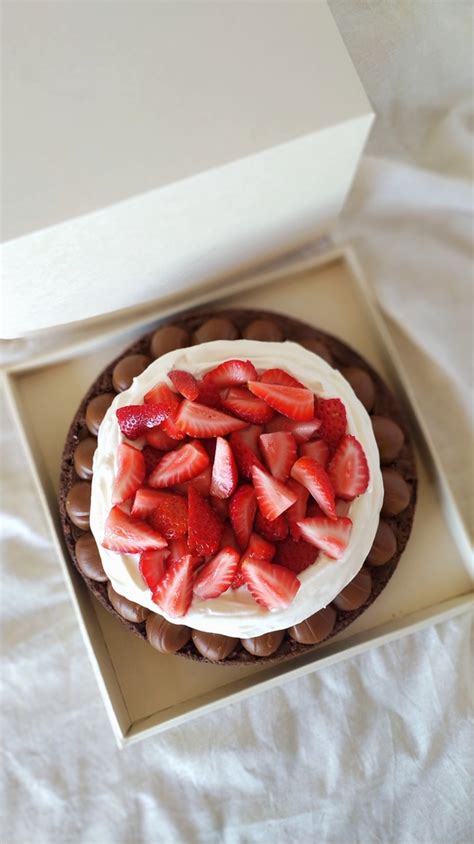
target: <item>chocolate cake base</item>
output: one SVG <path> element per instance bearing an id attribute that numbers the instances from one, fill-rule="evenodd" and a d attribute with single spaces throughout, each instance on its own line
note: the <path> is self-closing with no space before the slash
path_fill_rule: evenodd
<path id="1" fill-rule="evenodd" d="M 336 617 L 334 626 L 327 639 L 342 631 L 364 612 L 380 594 L 392 576 L 408 540 L 413 522 L 417 489 L 416 466 L 406 421 L 394 396 L 374 369 L 355 351 L 342 341 L 301 321 L 274 312 L 233 309 L 216 312 L 197 310 L 158 323 L 154 330 L 131 345 L 98 376 L 84 397 L 74 417 L 66 440 L 61 467 L 59 504 L 65 540 L 71 559 L 92 593 L 107 610 L 115 615 L 132 633 L 146 639 L 146 624 L 141 619 L 139 608 L 127 607 L 125 613 L 129 617 L 136 617 L 136 621 L 126 620 L 111 603 L 109 585 L 104 574 L 96 573 L 100 562 L 91 567 L 79 564 L 76 552 L 76 541 L 88 531 L 80 528 L 70 518 L 66 504 L 70 491 L 77 483 L 88 484 L 89 467 L 75 466 L 74 455 L 79 442 L 97 433 L 97 424 L 101 411 L 100 407 L 96 418 L 89 405 L 92 399 L 105 393 L 114 394 L 128 386 L 127 380 L 142 371 L 152 359 L 172 349 L 217 339 L 236 339 L 240 337 L 270 341 L 289 340 L 299 343 L 326 358 L 337 369 L 355 368 L 367 374 L 372 382 L 366 402 L 371 404 L 370 414 L 391 418 L 404 433 L 404 444 L 394 459 L 384 463 L 383 469 L 391 469 L 403 478 L 408 486 L 409 502 L 399 514 L 383 516 L 396 538 L 396 551 L 387 563 L 370 567 L 372 582 L 370 594 L 362 606 L 347 612 L 335 606 Z M 313 650 L 318 645 L 297 643 L 286 631 L 276 651 L 268 656 L 256 656 L 248 652 L 239 642 L 225 660 L 219 660 L 217 650 L 210 660 L 197 650 L 192 638 L 175 654 L 191 659 L 225 665 L 267 663 L 286 660 Z M 91 573 L 100 580 L 89 578 L 86 573 Z M 116 606 L 124 612 L 123 608 L 115 601 Z M 81 491 L 87 497 L 85 486 Z M 75 512 L 75 521 L 81 521 Z M 67 504 L 71 513 L 71 501 Z"/>

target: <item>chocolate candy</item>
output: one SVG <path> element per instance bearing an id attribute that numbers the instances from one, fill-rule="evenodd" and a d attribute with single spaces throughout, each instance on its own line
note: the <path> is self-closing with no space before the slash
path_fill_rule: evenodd
<path id="1" fill-rule="evenodd" d="M 381 463 L 388 463 L 393 461 L 398 455 L 404 443 L 404 435 L 402 429 L 391 418 L 375 415 L 372 418 L 372 424 L 376 441 L 379 451 Z"/>
<path id="2" fill-rule="evenodd" d="M 324 359 L 328 364 L 332 365 L 333 361 L 332 355 L 326 345 L 321 341 L 315 338 L 305 338 L 299 341 L 300 345 L 317 355 Z"/>
<path id="3" fill-rule="evenodd" d="M 241 639 L 242 646 L 252 655 L 258 657 L 267 657 L 277 651 L 280 646 L 285 634 L 284 630 L 272 632 L 256 637 L 245 639 Z"/>
<path id="4" fill-rule="evenodd" d="M 349 383 L 357 397 L 369 413 L 373 407 L 375 400 L 375 385 L 370 375 L 363 369 L 355 367 L 342 368 L 341 373 Z"/>
<path id="5" fill-rule="evenodd" d="M 77 564 L 81 572 L 87 577 L 95 581 L 103 582 L 107 581 L 107 576 L 103 568 L 98 548 L 95 540 L 90 532 L 81 536 L 76 543 L 75 548 L 75 553 Z"/>
<path id="6" fill-rule="evenodd" d="M 95 437 L 89 437 L 79 442 L 74 453 L 74 464 L 77 475 L 83 479 L 90 479 L 92 476 L 92 470 L 93 458 L 97 445 L 97 441 Z"/>
<path id="7" fill-rule="evenodd" d="M 134 378 L 142 373 L 148 366 L 151 362 L 150 358 L 146 355 L 140 354 L 134 354 L 125 357 L 117 363 L 113 371 L 112 377 L 113 385 L 117 392 L 122 392 L 130 387 Z"/>
<path id="8" fill-rule="evenodd" d="M 204 322 L 194 333 L 193 337 L 194 343 L 201 343 L 219 340 L 235 340 L 238 336 L 238 330 L 234 324 L 229 319 L 221 317 L 213 317 Z"/>
<path id="9" fill-rule="evenodd" d="M 383 565 L 389 561 L 393 557 L 397 550 L 397 543 L 395 535 L 391 527 L 385 521 L 381 520 L 376 533 L 372 547 L 365 561 L 373 566 L 378 566 Z"/>
<path id="10" fill-rule="evenodd" d="M 277 324 L 270 320 L 266 319 L 258 319 L 249 323 L 243 331 L 243 337 L 246 339 L 251 340 L 271 342 L 281 342 L 284 338 L 283 333 Z"/>
<path id="11" fill-rule="evenodd" d="M 150 349 L 152 355 L 155 359 L 171 351 L 182 348 L 190 345 L 190 340 L 188 332 L 183 328 L 171 325 L 169 325 L 156 330 L 151 338 Z"/>
<path id="12" fill-rule="evenodd" d="M 113 607 L 120 616 L 129 622 L 138 623 L 145 621 L 149 614 L 149 610 L 136 603 L 129 600 L 115 591 L 110 582 L 108 584 L 107 591 L 109 600 Z"/>
<path id="13" fill-rule="evenodd" d="M 213 663 L 226 659 L 232 653 L 239 641 L 238 639 L 223 635 L 194 630 L 192 632 L 192 639 L 195 646 L 199 653 Z"/>
<path id="14" fill-rule="evenodd" d="M 291 627 L 288 631 L 291 638 L 301 644 L 316 644 L 327 638 L 333 630 L 336 620 L 336 612 L 333 607 L 329 606 L 324 608 L 298 624 Z"/>
<path id="15" fill-rule="evenodd" d="M 370 596 L 372 583 L 370 573 L 367 569 L 362 568 L 355 577 L 341 592 L 334 600 L 334 604 L 341 610 L 347 612 L 358 609 L 363 606 Z"/>
<path id="16" fill-rule="evenodd" d="M 382 476 L 384 488 L 384 497 L 381 511 L 382 515 L 391 516 L 399 515 L 408 505 L 410 501 L 411 493 L 410 488 L 400 473 L 393 469 L 388 468 L 382 470 Z"/>
<path id="17" fill-rule="evenodd" d="M 174 654 L 178 651 L 190 640 L 192 632 L 190 628 L 183 625 L 170 623 L 160 615 L 154 613 L 150 613 L 147 618 L 146 625 L 146 632 L 149 643 L 157 650 L 162 653 Z"/>
<path id="18" fill-rule="evenodd" d="M 91 496 L 91 484 L 84 481 L 80 481 L 72 486 L 66 498 L 65 505 L 67 514 L 75 526 L 85 531 L 89 531 L 90 502 Z"/>
<path id="19" fill-rule="evenodd" d="M 107 411 L 115 397 L 115 393 L 103 393 L 90 400 L 89 404 L 87 406 L 85 417 L 86 425 L 92 435 L 97 435 L 101 423 Z"/>

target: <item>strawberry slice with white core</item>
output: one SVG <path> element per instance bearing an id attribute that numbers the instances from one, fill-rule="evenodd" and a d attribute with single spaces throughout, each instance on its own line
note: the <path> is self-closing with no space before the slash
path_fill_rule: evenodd
<path id="1" fill-rule="evenodd" d="M 291 534 L 294 540 L 298 540 L 301 535 L 300 530 L 297 524 L 299 520 L 304 518 L 306 514 L 307 503 L 309 494 L 308 490 L 292 478 L 289 478 L 287 485 L 296 494 L 296 502 L 287 510 L 287 518 Z"/>
<path id="2" fill-rule="evenodd" d="M 176 390 L 187 399 L 193 401 L 197 399 L 199 394 L 199 386 L 197 380 L 191 373 L 180 370 L 173 370 L 168 373 L 168 376 L 172 382 Z"/>
<path id="3" fill-rule="evenodd" d="M 144 580 L 151 592 L 154 592 L 165 573 L 166 569 L 166 561 L 170 554 L 169 549 L 165 549 L 146 551 L 141 554 L 139 564 L 139 570 Z"/>
<path id="4" fill-rule="evenodd" d="M 305 388 L 303 384 L 286 371 L 278 368 L 274 368 L 265 371 L 260 375 L 258 380 L 263 383 L 267 383 L 300 388 Z"/>
<path id="5" fill-rule="evenodd" d="M 174 451 L 166 453 L 148 478 L 148 482 L 150 486 L 155 488 L 168 487 L 181 483 L 199 475 L 209 465 L 209 458 L 207 453 L 201 444 L 196 441 L 185 444 Z"/>
<path id="6" fill-rule="evenodd" d="M 221 437 L 217 437 L 212 473 L 210 493 L 213 496 L 224 499 L 229 498 L 234 492 L 236 488 L 238 480 L 238 474 L 236 462 L 229 443 Z"/>
<path id="7" fill-rule="evenodd" d="M 271 521 L 276 518 L 296 501 L 296 495 L 291 489 L 264 471 L 255 466 L 252 469 L 252 479 L 257 498 L 258 506 L 265 518 Z"/>
<path id="8" fill-rule="evenodd" d="M 175 562 L 185 556 L 189 554 L 186 538 L 178 538 L 170 540 L 169 545 L 170 554 L 167 561 L 168 565 Z"/>
<path id="9" fill-rule="evenodd" d="M 161 428 L 152 428 L 154 429 L 147 430 L 145 434 L 145 440 L 148 445 L 161 451 L 169 451 L 176 448 L 176 440 L 167 435 Z"/>
<path id="10" fill-rule="evenodd" d="M 175 421 L 177 428 L 185 434 L 195 437 L 206 438 L 219 436 L 223 436 L 246 427 L 247 423 L 243 420 L 237 419 L 213 408 L 195 402 L 191 402 L 185 399 L 182 403 L 177 414 Z"/>
<path id="11" fill-rule="evenodd" d="M 311 439 L 321 426 L 321 421 L 316 418 L 306 421 L 296 421 L 288 419 L 280 415 L 276 415 L 266 426 L 266 432 L 271 433 L 278 431 L 288 431 L 292 433 L 297 443 L 302 443 Z"/>
<path id="12" fill-rule="evenodd" d="M 209 465 L 198 475 L 190 480 L 174 486 L 174 491 L 187 495 L 190 485 L 202 495 L 206 497 L 210 494 L 211 478 L 211 466 Z"/>
<path id="13" fill-rule="evenodd" d="M 351 500 L 365 492 L 369 483 L 369 470 L 365 453 L 359 441 L 353 435 L 346 435 L 341 439 L 328 468 L 328 473 L 335 490 L 337 496 L 345 500 Z"/>
<path id="14" fill-rule="evenodd" d="M 303 421 L 310 421 L 314 416 L 314 397 L 313 393 L 305 388 L 290 387 L 281 385 L 267 384 L 256 381 L 249 381 L 247 386 L 252 393 L 263 400 L 275 410 L 287 417 L 294 420 Z"/>
<path id="15" fill-rule="evenodd" d="M 277 480 L 286 481 L 289 477 L 291 468 L 297 457 L 297 447 L 296 442 L 293 436 L 290 432 L 280 431 L 279 432 L 263 434 L 259 437 L 260 446 L 264 459 L 271 473 Z"/>
<path id="16" fill-rule="evenodd" d="M 226 395 L 222 397 L 222 406 L 227 410 L 250 423 L 264 424 L 269 421 L 274 416 L 274 411 L 262 400 L 253 395 L 251 392 L 244 387 L 232 387 L 227 391 Z"/>
<path id="17" fill-rule="evenodd" d="M 242 478 L 251 479 L 251 475 L 252 467 L 256 464 L 259 468 L 264 469 L 263 465 L 259 459 L 258 442 L 259 435 L 263 430 L 261 426 L 254 425 L 239 431 L 235 432 L 230 435 L 230 442 L 239 472 Z"/>
<path id="18" fill-rule="evenodd" d="M 257 378 L 257 373 L 255 367 L 250 361 L 234 360 L 229 360 L 222 363 L 207 373 L 203 379 L 204 382 L 222 388 L 239 384 L 246 384 L 247 381 Z"/>
<path id="19" fill-rule="evenodd" d="M 276 551 L 276 547 L 275 544 L 265 539 L 257 533 L 252 532 L 246 549 L 243 558 L 247 558 L 260 559 L 269 562 L 273 559 Z"/>
<path id="20" fill-rule="evenodd" d="M 192 601 L 193 587 L 194 558 L 190 555 L 186 555 L 177 561 L 171 564 L 158 584 L 152 596 L 152 600 L 156 603 L 165 614 L 173 618 L 181 617 L 186 614 Z"/>
<path id="21" fill-rule="evenodd" d="M 241 571 L 248 589 L 258 604 L 269 610 L 284 609 L 292 602 L 298 591 L 301 584 L 298 578 L 290 571 L 282 566 L 259 560 L 247 558 L 242 564 Z"/>
<path id="22" fill-rule="evenodd" d="M 116 470 L 112 492 L 112 504 L 118 504 L 124 502 L 134 494 L 142 484 L 144 480 L 146 472 L 146 466 L 144 457 L 141 451 L 126 443 L 121 443 L 118 447 L 116 461 Z"/>
<path id="23" fill-rule="evenodd" d="M 166 417 L 176 414 L 180 401 L 180 397 L 164 382 L 160 382 L 156 385 L 145 394 L 144 399 L 145 404 L 158 404 L 167 410 Z"/>
<path id="24" fill-rule="evenodd" d="M 307 518 L 300 521 L 298 523 L 303 539 L 312 544 L 332 559 L 338 559 L 342 557 L 348 545 L 352 527 L 352 520 L 346 517 L 339 517 L 335 520 L 322 516 L 316 516 L 311 518 Z"/>
<path id="25" fill-rule="evenodd" d="M 147 519 L 157 507 L 161 499 L 162 493 L 157 490 L 146 487 L 142 487 L 137 490 L 131 510 L 131 514 L 134 518 L 141 519 Z"/>
<path id="26" fill-rule="evenodd" d="M 240 555 L 236 550 L 228 546 L 221 549 L 215 557 L 205 564 L 198 574 L 194 582 L 193 592 L 200 598 L 204 600 L 216 598 L 225 592 L 231 585 L 239 564 L 240 559 Z"/>
<path id="27" fill-rule="evenodd" d="M 325 469 L 329 461 L 330 451 L 328 444 L 323 440 L 316 440 L 301 445 L 299 451 L 301 456 L 307 456 L 317 460 Z"/>
<path id="28" fill-rule="evenodd" d="M 143 521 L 134 519 L 131 515 L 123 511 L 118 506 L 114 506 L 111 510 L 105 523 L 103 547 L 111 551 L 127 553 L 137 553 L 147 550 L 154 550 L 166 547 L 167 543 L 165 538 Z"/>
<path id="29" fill-rule="evenodd" d="M 246 548 L 251 534 L 257 506 L 255 491 L 253 487 L 249 485 L 242 485 L 234 494 L 230 501 L 229 508 L 229 515 L 231 523 L 241 549 Z"/>
<path id="30" fill-rule="evenodd" d="M 168 408 L 160 404 L 150 404 L 148 405 L 132 405 L 121 407 L 116 410 L 116 416 L 122 434 L 131 440 L 135 440 L 144 435 L 148 429 L 152 429 L 163 422 L 168 414 Z"/>
<path id="31" fill-rule="evenodd" d="M 303 485 L 309 492 L 326 515 L 330 518 L 336 518 L 334 489 L 326 471 L 319 462 L 309 457 L 302 457 L 296 461 L 291 470 L 291 474 L 292 478 Z"/>

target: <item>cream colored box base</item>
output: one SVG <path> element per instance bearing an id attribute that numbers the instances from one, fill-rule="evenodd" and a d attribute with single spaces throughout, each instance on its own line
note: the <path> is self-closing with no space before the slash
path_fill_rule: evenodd
<path id="1" fill-rule="evenodd" d="M 411 392 L 409 384 L 376 303 L 351 251 L 347 249 L 301 260 L 292 266 L 235 281 L 233 293 L 216 302 L 214 292 L 204 292 L 192 302 L 181 302 L 181 307 L 212 301 L 216 309 L 229 306 L 272 309 L 303 320 L 342 338 L 362 354 L 391 384 L 408 412 L 418 457 L 419 496 L 412 536 L 393 578 L 374 604 L 348 629 L 306 655 L 272 667 L 231 667 L 200 664 L 177 657 L 161 655 L 132 635 L 93 599 L 70 561 L 63 542 L 57 504 L 60 459 L 66 432 L 80 399 L 100 370 L 131 340 L 164 316 L 163 306 L 156 311 L 104 331 L 96 326 L 83 345 L 58 349 L 46 357 L 7 371 L 7 388 L 37 483 L 87 648 L 117 741 L 120 747 L 178 724 L 188 719 L 318 669 L 467 610 L 472 604 L 471 556 L 467 534 Z M 61 402 L 53 433 L 49 423 L 50 398 L 61 394 Z"/>

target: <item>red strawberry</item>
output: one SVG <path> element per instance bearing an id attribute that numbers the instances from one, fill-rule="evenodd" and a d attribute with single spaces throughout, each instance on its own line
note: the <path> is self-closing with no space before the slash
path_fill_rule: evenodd
<path id="1" fill-rule="evenodd" d="M 216 447 L 213 466 L 210 493 L 217 498 L 227 499 L 233 494 L 237 486 L 238 476 L 237 466 L 229 443 L 221 437 L 217 437 L 216 442 Z"/>
<path id="2" fill-rule="evenodd" d="M 210 503 L 213 508 L 221 520 L 223 521 L 227 520 L 229 511 L 229 499 L 224 499 L 210 495 Z"/>
<path id="3" fill-rule="evenodd" d="M 237 384 L 244 384 L 249 380 L 257 378 L 257 373 L 255 368 L 250 361 L 234 360 L 229 360 L 222 363 L 207 373 L 203 379 L 205 383 L 214 385 L 220 388 L 226 387 Z"/>
<path id="4" fill-rule="evenodd" d="M 231 589 L 237 589 L 241 587 L 246 585 L 240 564 L 239 564 L 231 584 Z"/>
<path id="5" fill-rule="evenodd" d="M 180 559 L 185 556 L 189 553 L 186 538 L 177 538 L 179 539 L 174 539 L 169 542 L 170 555 L 167 561 L 168 565 Z"/>
<path id="6" fill-rule="evenodd" d="M 231 387 L 222 399 L 222 407 L 248 422 L 263 424 L 269 421 L 274 416 L 274 411 L 263 401 L 257 398 L 244 387 Z"/>
<path id="7" fill-rule="evenodd" d="M 205 600 L 217 597 L 226 591 L 231 585 L 239 564 L 240 559 L 240 555 L 237 551 L 230 547 L 223 547 L 214 558 L 204 565 L 198 574 L 194 582 L 193 592 L 200 598 Z"/>
<path id="8" fill-rule="evenodd" d="M 219 409 L 221 407 L 220 388 L 216 385 L 201 380 L 197 382 L 199 391 L 198 398 L 199 403 L 206 406 Z"/>
<path id="9" fill-rule="evenodd" d="M 183 396 L 192 402 L 197 399 L 199 394 L 199 386 L 197 381 L 191 373 L 180 370 L 173 370 L 168 373 L 168 376 L 172 382 L 176 390 Z"/>
<path id="10" fill-rule="evenodd" d="M 301 445 L 299 451 L 301 456 L 307 456 L 316 460 L 326 469 L 330 452 L 328 444 L 323 440 L 316 440 Z"/>
<path id="11" fill-rule="evenodd" d="M 117 447 L 116 468 L 112 492 L 112 504 L 118 504 L 124 502 L 134 494 L 144 481 L 146 470 L 145 460 L 141 451 L 126 443 L 122 443 Z"/>
<path id="12" fill-rule="evenodd" d="M 291 469 L 291 476 L 305 487 L 316 501 L 326 515 L 331 518 L 336 518 L 335 505 L 335 496 L 334 489 L 327 473 L 319 462 L 309 457 L 303 457 L 298 459 Z"/>
<path id="13" fill-rule="evenodd" d="M 331 399 L 319 399 L 317 402 L 317 413 L 321 420 L 321 426 L 319 432 L 321 438 L 325 440 L 331 448 L 335 448 L 346 432 L 347 420 L 345 407 L 342 401 L 336 397 Z"/>
<path id="14" fill-rule="evenodd" d="M 149 404 L 147 405 L 131 405 L 118 408 L 116 414 L 119 426 L 123 435 L 132 440 L 137 439 L 145 434 L 147 430 L 156 427 L 166 418 L 168 411 L 162 404 Z"/>
<path id="15" fill-rule="evenodd" d="M 193 478 L 180 484 L 174 485 L 174 491 L 187 495 L 187 492 L 190 486 L 191 486 L 206 498 L 209 495 L 211 482 L 211 467 L 207 466 L 200 474 Z"/>
<path id="16" fill-rule="evenodd" d="M 289 478 L 287 485 L 296 494 L 296 502 L 288 509 L 286 513 L 291 534 L 294 540 L 298 540 L 300 537 L 300 530 L 297 524 L 299 520 L 305 517 L 307 502 L 309 495 L 308 490 L 292 478 Z"/>
<path id="17" fill-rule="evenodd" d="M 142 519 L 146 519 L 151 515 L 158 505 L 161 498 L 162 493 L 157 490 L 146 487 L 141 487 L 136 493 L 131 511 L 131 515 L 135 518 Z"/>
<path id="18" fill-rule="evenodd" d="M 145 404 L 158 404 L 167 410 L 165 418 L 176 413 L 180 402 L 180 397 L 174 392 L 170 388 L 165 382 L 160 382 L 147 392 L 144 397 Z"/>
<path id="19" fill-rule="evenodd" d="M 263 516 L 259 509 L 256 514 L 254 526 L 257 532 L 267 539 L 273 542 L 285 539 L 288 534 L 288 522 L 286 518 L 286 514 L 282 514 L 272 521 L 270 521 Z"/>
<path id="20" fill-rule="evenodd" d="M 365 492 L 369 483 L 369 470 L 365 453 L 359 441 L 353 435 L 345 435 L 341 440 L 333 456 L 328 468 L 328 473 L 335 490 L 337 496 L 346 500 L 351 500 Z"/>
<path id="21" fill-rule="evenodd" d="M 186 614 L 192 601 L 193 578 L 194 564 L 193 559 L 190 555 L 186 555 L 177 561 L 171 564 L 165 573 L 152 596 L 152 600 L 156 603 L 165 614 L 173 618 L 180 617 Z"/>
<path id="22" fill-rule="evenodd" d="M 261 426 L 251 426 L 243 430 L 235 432 L 230 435 L 230 442 L 240 475 L 244 478 L 251 479 L 252 475 L 252 467 L 255 465 L 262 469 L 264 468 L 258 456 L 258 448 L 257 444 L 258 438 L 255 441 L 255 431 L 262 431 Z"/>
<path id="23" fill-rule="evenodd" d="M 176 448 L 176 441 L 170 437 L 160 428 L 154 428 L 145 432 L 145 442 L 150 446 L 161 451 L 169 451 Z"/>
<path id="24" fill-rule="evenodd" d="M 239 544 L 232 528 L 229 523 L 225 523 L 221 539 L 221 549 L 228 546 L 239 552 L 240 556 L 240 551 Z M 222 499 L 216 499 L 214 500 L 222 503 Z"/>
<path id="25" fill-rule="evenodd" d="M 160 460 L 163 454 L 162 452 L 148 445 L 145 445 L 142 450 L 142 454 L 145 462 L 145 477 L 151 473 L 156 466 Z"/>
<path id="26" fill-rule="evenodd" d="M 187 400 L 183 400 L 176 417 L 176 424 L 179 430 L 194 437 L 201 437 L 206 438 L 216 436 L 224 436 L 233 431 L 239 430 L 246 426 L 246 422 L 232 417 L 217 410 L 195 402 L 190 402 Z"/>
<path id="27" fill-rule="evenodd" d="M 248 558 L 264 560 L 264 561 L 269 562 L 273 559 L 276 551 L 276 546 L 271 542 L 266 540 L 256 533 L 251 533 L 248 544 L 244 553 L 243 558 Z"/>
<path id="28" fill-rule="evenodd" d="M 253 394 L 262 399 L 275 410 L 287 417 L 295 420 L 304 421 L 310 421 L 314 416 L 314 397 L 313 393 L 305 388 L 290 387 L 280 385 L 266 384 L 256 381 L 248 381 L 248 388 Z"/>
<path id="29" fill-rule="evenodd" d="M 348 544 L 352 527 L 352 522 L 349 518 L 341 517 L 334 520 L 323 516 L 317 516 L 304 519 L 298 522 L 303 538 L 308 542 L 318 548 L 329 557 L 333 559 L 338 559 L 343 555 Z"/>
<path id="30" fill-rule="evenodd" d="M 206 467 L 209 463 L 209 458 L 206 451 L 199 442 L 195 441 L 183 445 L 173 452 L 169 452 L 163 456 L 160 462 L 148 479 L 149 485 L 153 487 L 169 487 L 181 483 L 199 475 Z"/>
<path id="31" fill-rule="evenodd" d="M 111 509 L 105 524 L 104 539 L 101 546 L 109 550 L 127 553 L 136 553 L 148 550 L 153 550 L 166 547 L 167 543 L 164 537 L 151 528 L 146 522 L 134 519 L 131 515 L 123 511 L 116 505 Z"/>
<path id="32" fill-rule="evenodd" d="M 290 432 L 280 431 L 279 432 L 263 434 L 260 437 L 260 447 L 266 463 L 273 477 L 281 481 L 286 481 L 290 474 L 291 467 L 297 458 L 297 447 L 296 442 L 293 436 Z"/>
<path id="33" fill-rule="evenodd" d="M 306 513 L 307 518 L 315 516 L 324 516 L 324 512 L 314 499 L 310 498 L 307 506 Z M 337 505 L 336 507 L 336 513 L 337 511 Z M 341 514 L 336 514 L 339 515 Z"/>
<path id="34" fill-rule="evenodd" d="M 149 521 L 151 525 L 168 539 L 175 539 L 185 536 L 188 528 L 187 503 L 186 499 L 181 496 L 168 492 L 157 492 L 158 499 L 156 508 L 149 517 Z"/>
<path id="35" fill-rule="evenodd" d="M 169 549 L 161 549 L 159 550 L 145 551 L 140 555 L 139 568 L 140 572 L 144 580 L 151 592 L 155 591 L 166 570 L 166 562 L 169 555 Z"/>
<path id="36" fill-rule="evenodd" d="M 162 429 L 165 434 L 169 437 L 175 441 L 185 439 L 186 434 L 177 427 L 174 415 L 173 417 L 171 414 L 168 418 L 163 421 L 162 425 Z"/>
<path id="37" fill-rule="evenodd" d="M 296 574 L 300 573 L 314 563 L 317 557 L 318 553 L 313 545 L 302 540 L 296 541 L 287 538 L 286 540 L 278 544 L 275 562 L 288 568 Z"/>
<path id="38" fill-rule="evenodd" d="M 201 555 L 215 554 L 219 550 L 223 527 L 222 523 L 210 505 L 197 491 L 190 487 L 188 491 L 188 547 L 192 554 Z"/>
<path id="39" fill-rule="evenodd" d="M 242 565 L 243 576 L 250 592 L 258 604 L 270 610 L 285 608 L 291 603 L 297 593 L 301 583 L 296 576 L 286 568 L 266 562 L 247 558 Z"/>
<path id="40" fill-rule="evenodd" d="M 267 383 L 293 387 L 304 388 L 304 385 L 286 371 L 278 368 L 276 368 L 267 370 L 260 375 L 258 380 L 263 383 Z"/>
<path id="41" fill-rule="evenodd" d="M 248 485 L 242 485 L 234 494 L 230 501 L 229 510 L 229 517 L 241 549 L 243 549 L 247 546 L 251 533 L 257 506 L 255 492 L 252 486 Z"/>
<path id="42" fill-rule="evenodd" d="M 252 478 L 257 498 L 258 506 L 263 515 L 271 521 L 291 506 L 296 500 L 296 495 L 290 488 L 285 486 L 282 482 L 277 480 L 267 473 L 256 466 L 252 467 Z"/>
<path id="43" fill-rule="evenodd" d="M 321 423 L 319 419 L 315 418 L 308 421 L 300 422 L 288 419 L 280 415 L 276 415 L 266 426 L 266 432 L 271 433 L 278 431 L 288 431 L 292 433 L 297 443 L 303 443 L 310 439 L 320 427 Z"/>

